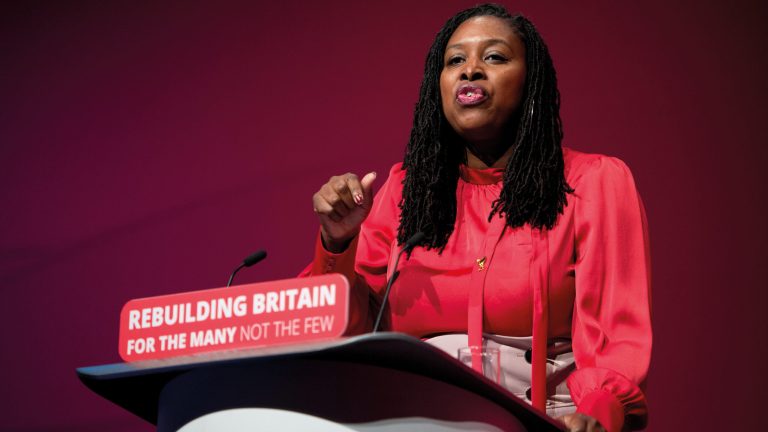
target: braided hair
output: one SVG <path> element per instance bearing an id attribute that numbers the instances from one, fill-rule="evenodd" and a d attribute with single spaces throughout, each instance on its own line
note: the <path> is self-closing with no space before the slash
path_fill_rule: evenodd
<path id="1" fill-rule="evenodd" d="M 403 244 L 418 231 L 426 234 L 421 246 L 443 250 L 453 232 L 456 215 L 456 187 L 459 176 L 459 165 L 467 162 L 465 149 L 445 117 L 442 110 L 439 80 L 442 71 L 446 46 L 453 33 L 465 20 L 480 16 L 493 16 L 506 20 L 525 45 L 527 70 L 523 100 L 516 118 L 510 120 L 510 126 L 517 126 L 512 153 L 505 170 L 500 198 L 492 204 L 489 217 L 506 217 L 506 225 L 514 229 L 528 223 L 535 228 L 552 228 L 567 202 L 566 194 L 574 191 L 565 181 L 563 156 L 561 144 L 563 135 L 559 111 L 560 99 L 554 67 L 546 45 L 532 23 L 521 15 L 512 16 L 502 5 L 484 4 L 463 11 L 450 18 L 438 33 L 427 55 L 424 76 L 414 114 L 413 124 L 403 163 L 406 172 L 403 184 L 403 195 L 399 205 L 401 212 L 397 243 Z"/>

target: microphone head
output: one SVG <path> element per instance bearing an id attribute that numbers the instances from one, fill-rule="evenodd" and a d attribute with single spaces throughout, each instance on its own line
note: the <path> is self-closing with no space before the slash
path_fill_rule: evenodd
<path id="1" fill-rule="evenodd" d="M 250 255 L 243 260 L 243 264 L 245 267 L 249 267 L 259 262 L 265 258 L 266 258 L 267 254 L 265 250 L 260 250 Z"/>
<path id="2" fill-rule="evenodd" d="M 426 236 L 423 232 L 419 231 L 410 237 L 406 242 L 403 248 L 404 251 L 410 250 L 424 240 Z"/>

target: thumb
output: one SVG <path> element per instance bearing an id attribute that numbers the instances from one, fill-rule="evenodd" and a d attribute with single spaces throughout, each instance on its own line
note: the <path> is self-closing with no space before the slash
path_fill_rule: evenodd
<path id="1" fill-rule="evenodd" d="M 370 172 L 364 176 L 361 181 L 361 186 L 363 187 L 364 191 L 366 194 L 372 190 L 372 185 L 375 180 L 377 176 L 376 172 Z"/>
<path id="2" fill-rule="evenodd" d="M 363 189 L 363 205 L 369 208 L 373 200 L 372 186 L 377 176 L 376 172 L 370 172 L 364 176 L 361 181 L 361 185 Z"/>

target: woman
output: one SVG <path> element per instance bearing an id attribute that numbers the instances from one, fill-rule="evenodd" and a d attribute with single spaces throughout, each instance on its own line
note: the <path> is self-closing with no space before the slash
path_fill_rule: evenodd
<path id="1" fill-rule="evenodd" d="M 312 198 L 321 226 L 314 262 L 303 274 L 345 273 L 353 289 L 352 332 L 369 330 L 395 257 L 405 241 L 420 231 L 426 238 L 398 268 L 400 274 L 392 289 L 385 321 L 389 329 L 425 338 L 450 334 L 468 334 L 463 340 L 473 347 L 493 342 L 522 349 L 530 363 L 530 391 L 521 393 L 539 409 L 562 415 L 548 408 L 559 403 L 547 372 L 548 364 L 560 364 L 555 341 L 570 340 L 576 365 L 566 380 L 576 411 L 559 417 L 570 430 L 609 431 L 644 427 L 648 415 L 641 387 L 647 373 L 651 349 L 649 263 L 645 215 L 629 169 L 615 158 L 563 149 L 556 76 L 547 48 L 531 23 L 522 16 L 512 16 L 500 5 L 481 5 L 453 16 L 439 32 L 428 55 L 412 131 L 403 163 L 395 165 L 375 199 L 371 196 L 375 172 L 359 178 L 352 174 L 333 177 Z"/>

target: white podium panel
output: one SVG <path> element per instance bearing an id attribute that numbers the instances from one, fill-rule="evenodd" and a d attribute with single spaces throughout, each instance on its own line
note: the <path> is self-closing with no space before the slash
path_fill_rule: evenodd
<path id="1" fill-rule="evenodd" d="M 367 423 L 351 424 L 340 424 L 313 416 L 289 411 L 260 408 L 243 408 L 223 411 L 206 415 L 194 420 L 181 428 L 178 432 L 246 432 L 276 430 L 288 432 L 302 432 L 306 431 L 323 432 L 410 432 L 414 431 L 427 432 L 504 432 L 495 426 L 477 422 L 450 422 L 416 417 L 397 419 L 391 419 Z"/>

